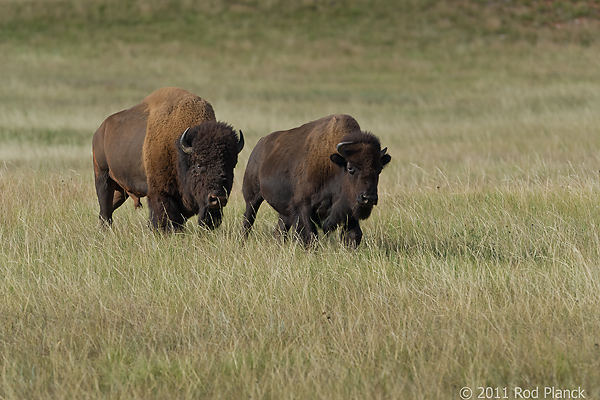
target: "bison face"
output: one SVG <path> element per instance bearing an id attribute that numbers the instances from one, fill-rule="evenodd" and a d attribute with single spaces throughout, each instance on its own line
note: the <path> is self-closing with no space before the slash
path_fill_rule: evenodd
<path id="1" fill-rule="evenodd" d="M 390 155 L 386 154 L 387 148 L 381 150 L 380 145 L 373 143 L 368 143 L 342 142 L 337 145 L 337 153 L 332 154 L 330 158 L 334 163 L 343 168 L 342 172 L 342 194 L 347 201 L 349 201 L 353 217 L 359 220 L 368 218 L 374 205 L 378 203 L 378 193 L 377 191 L 379 176 L 384 166 L 388 164 L 391 160 Z"/>
<path id="2" fill-rule="evenodd" d="M 234 172 L 238 156 L 244 145 L 243 135 L 241 130 L 239 140 L 233 128 L 225 123 L 210 121 L 188 129 L 182 134 L 178 144 L 178 157 L 179 181 L 183 205 L 189 215 L 198 214 L 200 224 L 212 230 L 221 224 L 223 208 L 226 204 L 233 184 Z"/>

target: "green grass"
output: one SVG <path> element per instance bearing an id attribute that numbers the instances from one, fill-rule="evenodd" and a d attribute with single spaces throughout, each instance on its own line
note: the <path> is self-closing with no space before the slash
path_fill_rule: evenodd
<path id="1" fill-rule="evenodd" d="M 525 388 L 585 389 L 587 398 L 600 398 L 600 321 L 600 177 L 598 9 L 594 2 L 370 1 L 216 1 L 206 6 L 175 0 L 124 2 L 100 0 L 90 1 L 1 1 L 0 7 L 0 399 L 148 398 L 389 398 L 458 399 L 461 387 L 488 387 Z M 244 131 L 247 145 L 240 155 L 232 197 L 220 229 L 208 233 L 189 221 L 183 234 L 164 236 L 147 229 L 148 209 L 134 210 L 130 201 L 116 211 L 113 229 L 99 230 L 91 157 L 91 137 L 104 118 L 135 103 L 162 86 L 181 86 L 211 101 L 219 118 Z M 363 226 L 365 240 L 355 252 L 342 248 L 337 233 L 323 239 L 311 252 L 294 242 L 279 243 L 272 236 L 277 214 L 263 205 L 251 237 L 241 245 L 241 180 L 249 154 L 259 137 L 333 113 L 348 113 L 381 138 L 393 159 L 381 176 L 380 203 Z"/>

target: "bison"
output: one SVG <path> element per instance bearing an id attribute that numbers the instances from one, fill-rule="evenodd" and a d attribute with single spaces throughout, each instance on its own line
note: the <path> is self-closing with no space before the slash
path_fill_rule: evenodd
<path id="1" fill-rule="evenodd" d="M 317 224 L 326 234 L 342 226 L 342 239 L 345 245 L 355 247 L 360 244 L 362 237 L 359 221 L 368 218 L 378 201 L 378 179 L 383 168 L 392 159 L 381 146 L 378 138 L 370 133 L 362 131 L 356 120 L 349 115 L 331 115 L 290 130 L 274 132 L 262 138 L 251 153 L 243 180 L 243 194 L 246 204 L 243 224 L 245 237 L 247 237 L 255 220 L 257 212 L 264 199 L 280 214 L 276 232 L 285 236 L 292 226 L 303 243 L 308 247 L 317 237 Z"/>
<path id="2" fill-rule="evenodd" d="M 180 88 L 163 88 L 152 93 L 135 106 L 109 116 L 95 132 L 92 142 L 96 192 L 100 207 L 100 220 L 107 225 L 111 225 L 113 212 L 130 196 L 137 206 L 141 197 L 147 196 L 152 227 L 166 231 L 180 230 L 187 219 L 197 214 L 200 225 L 213 229 L 221 224 L 222 212 L 232 187 L 237 158 L 245 143 L 241 130 L 238 135 L 230 125 L 216 121 L 211 103 Z"/>

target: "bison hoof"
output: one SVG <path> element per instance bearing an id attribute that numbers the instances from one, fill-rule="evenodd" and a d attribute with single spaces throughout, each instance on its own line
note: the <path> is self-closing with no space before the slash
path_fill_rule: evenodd
<path id="1" fill-rule="evenodd" d="M 111 219 L 113 218 L 108 218 L 108 219 L 101 216 L 99 218 L 99 223 L 100 227 L 105 229 L 110 228 L 111 228 L 113 220 Z"/>
<path id="2" fill-rule="evenodd" d="M 346 232 L 346 233 L 342 235 L 342 238 L 344 245 L 350 248 L 355 249 L 360 245 L 362 238 L 362 232 L 350 231 L 352 232 Z"/>

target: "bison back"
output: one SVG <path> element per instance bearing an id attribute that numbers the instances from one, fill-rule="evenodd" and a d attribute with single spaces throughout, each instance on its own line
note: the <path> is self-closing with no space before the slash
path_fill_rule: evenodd
<path id="1" fill-rule="evenodd" d="M 265 200 L 280 213 L 284 213 L 294 197 L 310 196 L 326 184 L 336 174 L 336 165 L 330 160 L 330 155 L 336 152 L 336 146 L 346 134 L 355 131 L 360 131 L 360 127 L 354 118 L 346 115 L 331 115 L 289 130 L 274 132 L 264 137 L 258 142 L 249 159 L 244 179 L 243 189 L 245 198 L 251 198 L 253 193 L 260 192 Z"/>

